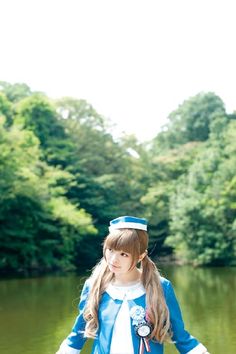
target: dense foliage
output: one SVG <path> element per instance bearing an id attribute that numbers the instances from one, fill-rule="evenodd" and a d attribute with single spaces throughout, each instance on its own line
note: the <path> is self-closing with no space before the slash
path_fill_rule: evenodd
<path id="1" fill-rule="evenodd" d="M 106 234 L 109 220 L 120 215 L 130 214 L 145 217 L 149 219 L 150 250 L 153 256 L 175 254 L 179 259 L 198 265 L 236 264 L 236 115 L 226 113 L 222 100 L 213 93 L 201 93 L 187 100 L 170 114 L 168 123 L 152 142 L 141 145 L 134 136 L 125 136 L 114 140 L 109 122 L 86 101 L 67 97 L 52 102 L 44 93 L 31 91 L 27 85 L 0 82 L 0 269 L 16 271 L 30 269 L 44 270 L 65 269 L 91 265 L 101 256 L 101 242 Z"/>

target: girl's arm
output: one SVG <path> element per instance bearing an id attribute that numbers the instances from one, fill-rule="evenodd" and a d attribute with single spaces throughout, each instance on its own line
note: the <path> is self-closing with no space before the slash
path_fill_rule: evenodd
<path id="1" fill-rule="evenodd" d="M 166 299 L 167 305 L 169 309 L 170 315 L 171 327 L 173 334 L 172 341 L 173 339 L 174 343 L 180 354 L 209 354 L 203 344 L 202 344 L 187 331 L 185 330 L 182 316 L 178 301 L 174 292 L 171 282 L 168 281 L 166 293 Z"/>
<path id="2" fill-rule="evenodd" d="M 86 323 L 83 317 L 83 313 L 88 296 L 89 292 L 89 288 L 87 280 L 83 287 L 80 298 L 79 309 L 79 314 L 76 319 L 73 327 L 71 332 L 68 336 L 61 344 L 59 349 L 56 354 L 79 354 L 86 340 L 84 336 L 84 331 Z"/>

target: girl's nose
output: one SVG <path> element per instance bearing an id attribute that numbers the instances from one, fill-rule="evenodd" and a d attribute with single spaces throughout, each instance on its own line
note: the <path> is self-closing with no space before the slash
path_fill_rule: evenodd
<path id="1" fill-rule="evenodd" d="M 111 257 L 111 261 L 113 264 L 117 264 L 118 262 L 118 255 L 115 253 L 113 253 Z"/>

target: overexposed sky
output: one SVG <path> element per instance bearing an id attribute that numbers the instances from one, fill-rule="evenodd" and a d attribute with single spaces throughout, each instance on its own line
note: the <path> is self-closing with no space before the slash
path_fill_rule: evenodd
<path id="1" fill-rule="evenodd" d="M 23 82 L 29 85 L 32 90 L 42 91 L 52 98 L 67 96 L 85 99 L 101 114 L 109 119 L 117 125 L 117 132 L 133 133 L 142 141 L 153 138 L 166 122 L 166 117 L 186 99 L 202 91 L 213 91 L 223 99 L 228 113 L 236 109 L 236 19 L 236 0 L 45 0 L 0 0 L 0 79 L 12 83 Z"/>

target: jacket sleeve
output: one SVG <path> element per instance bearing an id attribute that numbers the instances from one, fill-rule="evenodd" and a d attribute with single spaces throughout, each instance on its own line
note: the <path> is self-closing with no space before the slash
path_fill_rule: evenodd
<path id="1" fill-rule="evenodd" d="M 84 337 L 84 332 L 86 323 L 83 317 L 83 314 L 86 303 L 89 293 L 89 286 L 88 281 L 86 281 L 83 287 L 80 298 L 79 309 L 79 314 L 76 319 L 71 332 L 68 336 L 62 343 L 59 350 L 56 354 L 79 354 L 86 340 L 86 337 Z"/>
<path id="2" fill-rule="evenodd" d="M 208 350 L 195 338 L 185 329 L 183 320 L 179 304 L 175 294 L 174 290 L 170 281 L 167 281 L 166 298 L 166 302 L 169 310 L 170 316 L 171 327 L 173 334 L 172 339 L 174 343 L 180 354 L 204 354 Z"/>

